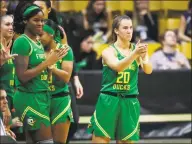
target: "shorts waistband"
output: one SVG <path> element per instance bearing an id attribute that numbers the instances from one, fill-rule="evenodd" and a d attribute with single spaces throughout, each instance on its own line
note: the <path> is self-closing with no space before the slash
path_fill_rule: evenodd
<path id="1" fill-rule="evenodd" d="M 52 93 L 51 98 L 57 98 L 69 96 L 71 94 L 68 92 L 60 92 L 56 94 L 53 94 Z"/>
<path id="2" fill-rule="evenodd" d="M 102 91 L 101 93 L 109 95 L 116 97 L 120 96 L 122 98 L 137 98 L 137 95 L 123 95 L 118 93 L 110 92 Z"/>

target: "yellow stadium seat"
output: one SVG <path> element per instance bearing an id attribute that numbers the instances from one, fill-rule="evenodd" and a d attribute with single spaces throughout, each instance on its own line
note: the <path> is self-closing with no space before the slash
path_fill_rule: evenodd
<path id="1" fill-rule="evenodd" d="M 159 36 L 163 34 L 165 32 L 166 28 L 166 20 L 162 18 L 161 17 L 158 21 L 158 26 Z"/>
<path id="2" fill-rule="evenodd" d="M 178 18 L 168 18 L 166 21 L 166 29 L 174 30 L 179 28 L 180 23 L 180 19 Z"/>
<path id="3" fill-rule="evenodd" d="M 111 1 L 106 1 L 106 5 L 107 9 L 112 10 L 110 11 L 115 11 L 119 10 L 120 12 L 120 1 L 113 1 L 109 0 Z"/>
<path id="4" fill-rule="evenodd" d="M 161 1 L 149 1 L 149 7 L 150 11 L 157 11 L 161 10 Z"/>
<path id="5" fill-rule="evenodd" d="M 150 58 L 154 52 L 159 48 L 161 47 L 161 44 L 159 43 L 148 43 L 148 54 Z"/>
<path id="6" fill-rule="evenodd" d="M 161 1 L 161 8 L 164 10 L 175 10 L 184 11 L 188 9 L 188 0 L 186 1 L 187 0 L 182 0 L 178 1 L 174 0 L 176 1 Z"/>
<path id="7" fill-rule="evenodd" d="M 73 7 L 74 11 L 81 11 L 87 7 L 89 1 L 72 1 L 73 5 Z"/>
<path id="8" fill-rule="evenodd" d="M 190 46 L 192 46 L 190 42 L 186 43 L 187 42 L 182 42 L 181 45 L 181 52 L 189 59 L 191 59 L 191 51 L 192 47 Z"/>
<path id="9" fill-rule="evenodd" d="M 99 59 L 101 57 L 103 50 L 107 48 L 109 45 L 110 44 L 105 44 L 95 43 L 93 47 L 93 49 L 97 54 L 97 58 L 95 59 Z"/>
<path id="10" fill-rule="evenodd" d="M 132 0 L 128 1 L 120 1 L 120 9 L 123 14 L 125 11 L 134 11 L 134 4 L 133 0 L 131 1 Z"/>
<path id="11" fill-rule="evenodd" d="M 73 5 L 72 1 L 58 1 L 59 10 L 60 12 L 71 11 L 73 10 Z"/>

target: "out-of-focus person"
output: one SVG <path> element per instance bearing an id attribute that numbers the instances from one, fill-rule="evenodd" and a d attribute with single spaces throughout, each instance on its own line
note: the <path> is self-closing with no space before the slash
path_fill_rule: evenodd
<path id="1" fill-rule="evenodd" d="M 86 9 L 82 11 L 83 15 L 83 21 L 84 29 L 87 30 L 92 30 L 96 33 L 101 33 L 101 36 L 104 43 L 106 43 L 109 39 L 112 33 L 112 26 L 111 28 L 112 16 L 110 10 L 107 10 L 106 7 L 106 1 L 104 0 L 90 0 Z"/>
<path id="2" fill-rule="evenodd" d="M 188 10 L 181 15 L 180 22 L 181 20 L 178 34 L 180 40 L 183 41 L 187 42 L 191 42 L 192 40 L 192 31 L 191 27 L 192 23 L 191 17 L 192 11 L 192 0 L 189 0 L 188 6 Z"/>
<path id="3" fill-rule="evenodd" d="M 158 41 L 158 18 L 157 14 L 151 13 L 149 9 L 149 0 L 135 0 L 134 3 L 135 11 L 133 13 L 133 24 L 135 28 L 134 30 L 135 32 L 135 38 L 134 36 L 135 41 L 138 41 L 139 38 L 142 41 Z"/>
<path id="4" fill-rule="evenodd" d="M 187 59 L 184 55 L 184 54 L 178 51 L 176 45 L 177 47 L 177 38 L 175 32 L 170 30 L 167 30 L 164 34 L 162 42 L 162 49 L 160 49 L 153 54 L 150 59 L 153 66 L 154 70 L 168 70 L 173 69 L 171 70 L 186 69 L 190 69 L 191 67 L 188 60 Z"/>
<path id="5" fill-rule="evenodd" d="M 6 0 L 1 0 L 0 3 L 0 16 L 2 16 L 6 14 L 7 12 L 7 4 Z"/>
<path id="6" fill-rule="evenodd" d="M 86 30 L 84 30 L 79 33 L 81 33 L 79 37 L 76 37 L 76 43 L 72 46 L 75 47 L 76 47 L 76 51 L 74 51 L 74 53 L 76 60 L 78 72 L 80 70 L 101 70 L 102 68 L 102 62 L 101 58 L 99 59 L 97 59 L 97 54 L 93 49 L 94 44 L 93 35 L 92 31 Z"/>
<path id="7" fill-rule="evenodd" d="M 7 96 L 6 91 L 0 88 L 0 112 L 5 112 L 7 110 L 7 106 L 8 102 L 6 98 Z M 0 136 L 3 136 L 8 135 L 14 139 L 15 141 L 16 135 L 9 129 L 7 129 L 5 128 L 1 119 L 1 116 L 0 118 Z"/>

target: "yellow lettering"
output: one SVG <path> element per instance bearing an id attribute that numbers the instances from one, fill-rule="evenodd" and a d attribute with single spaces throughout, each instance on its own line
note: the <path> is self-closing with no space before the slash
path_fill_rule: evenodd
<path id="1" fill-rule="evenodd" d="M 14 80 L 10 80 L 10 86 L 14 86 Z"/>
<path id="2" fill-rule="evenodd" d="M 47 80 L 47 77 L 49 76 L 45 75 L 41 75 L 41 80 Z"/>
<path id="3" fill-rule="evenodd" d="M 54 85 L 50 85 L 49 87 L 50 91 L 55 91 L 55 86 Z"/>
<path id="4" fill-rule="evenodd" d="M 130 78 L 130 72 L 118 72 L 118 75 L 116 83 L 120 83 L 121 84 L 122 83 L 127 84 L 129 82 Z"/>

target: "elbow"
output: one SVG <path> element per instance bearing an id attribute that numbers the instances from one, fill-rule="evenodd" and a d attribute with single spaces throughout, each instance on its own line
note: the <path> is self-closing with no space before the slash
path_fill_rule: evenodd
<path id="1" fill-rule="evenodd" d="M 143 71 L 144 69 L 145 74 L 151 74 L 153 72 L 153 68 L 151 63 L 150 63 L 146 65 L 145 64 Z"/>
<path id="2" fill-rule="evenodd" d="M 115 67 L 115 71 L 120 72 L 124 71 L 124 69 L 120 67 Z"/>
<path id="3" fill-rule="evenodd" d="M 153 70 L 151 69 L 146 71 L 145 70 L 145 74 L 151 74 Z"/>
<path id="4" fill-rule="evenodd" d="M 18 77 L 19 81 L 23 84 L 27 83 L 28 82 L 28 78 L 27 80 L 26 78 L 22 76 L 23 77 Z"/>
<path id="5" fill-rule="evenodd" d="M 63 80 L 65 83 L 69 83 L 70 79 L 70 77 L 66 77 L 68 78 L 64 78 Z"/>

